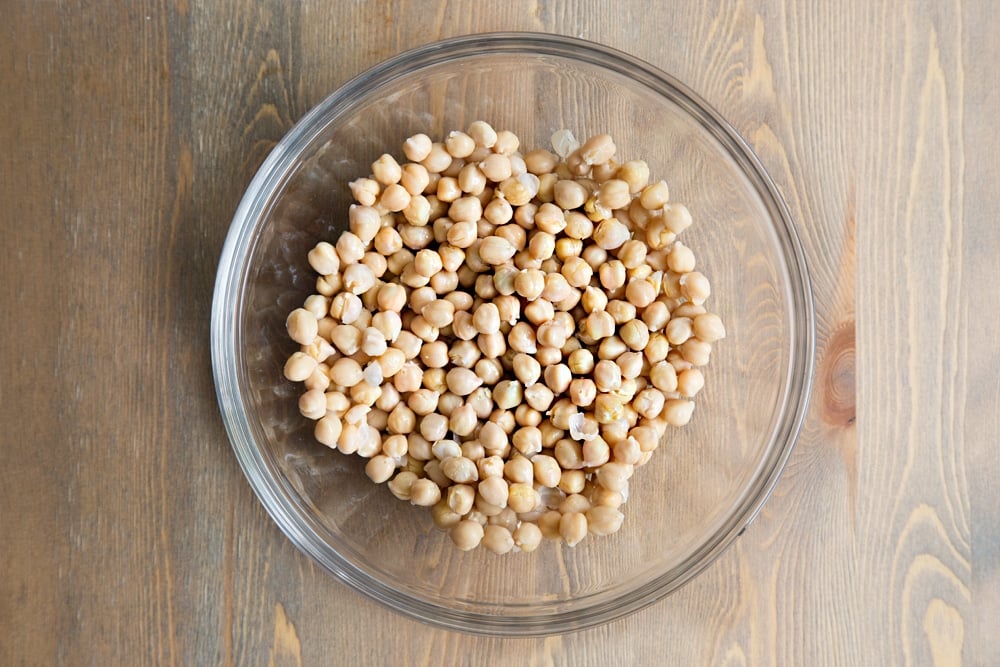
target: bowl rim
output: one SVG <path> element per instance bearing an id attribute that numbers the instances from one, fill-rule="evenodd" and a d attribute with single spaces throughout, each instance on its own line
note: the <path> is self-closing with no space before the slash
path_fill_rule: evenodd
<path id="1" fill-rule="evenodd" d="M 815 365 L 815 318 L 813 296 L 806 257 L 790 213 L 776 185 L 746 141 L 712 106 L 679 80 L 648 63 L 612 47 L 574 37 L 533 32 L 494 32 L 465 35 L 436 41 L 404 51 L 354 76 L 305 114 L 273 148 L 249 184 L 234 215 L 219 258 L 211 315 L 211 353 L 217 398 L 229 440 L 244 473 L 260 502 L 292 543 L 326 571 L 369 598 L 404 615 L 446 629 L 491 636 L 542 636 L 590 628 L 633 613 L 679 589 L 715 561 L 753 522 L 772 493 L 792 451 L 808 411 Z M 366 572 L 334 550 L 318 549 L 320 525 L 288 498 L 291 488 L 260 453 L 250 429 L 234 351 L 242 341 L 236 309 L 228 304 L 237 303 L 245 280 L 245 267 L 269 191 L 283 183 L 296 163 L 297 155 L 318 137 L 324 125 L 315 121 L 340 113 L 363 91 L 435 64 L 486 53 L 517 53 L 573 59 L 630 78 L 674 103 L 695 120 L 727 151 L 754 187 L 769 214 L 789 283 L 783 287 L 792 306 L 784 398 L 769 447 L 777 456 L 763 459 L 735 511 L 711 537 L 682 561 L 640 589 L 599 603 L 549 614 L 502 616 L 450 608 L 395 589 Z"/>

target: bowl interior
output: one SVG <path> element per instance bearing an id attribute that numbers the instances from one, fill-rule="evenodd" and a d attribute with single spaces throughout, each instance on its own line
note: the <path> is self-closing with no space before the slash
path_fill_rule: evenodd
<path id="1" fill-rule="evenodd" d="M 791 445 L 789 423 L 801 401 L 793 375 L 801 371 L 801 329 L 789 267 L 787 243 L 774 223 L 775 205 L 726 136 L 681 93 L 673 100 L 628 62 L 610 63 L 598 54 L 470 48 L 446 58 L 431 52 L 394 72 L 390 69 L 338 92 L 293 131 L 294 142 L 285 141 L 255 184 L 275 187 L 251 192 L 235 223 L 244 227 L 230 267 L 232 368 L 237 388 L 227 418 L 242 422 L 233 443 L 257 492 L 290 538 L 327 568 L 380 600 L 436 622 L 472 630 L 496 627 L 515 632 L 574 626 L 634 609 L 690 578 L 752 517 Z M 716 345 L 691 425 L 670 431 L 654 458 L 633 477 L 621 532 L 606 538 L 589 538 L 575 548 L 547 542 L 535 553 L 497 556 L 483 549 L 466 554 L 453 548 L 446 534 L 434 529 L 428 511 L 400 502 L 364 477 L 362 460 L 327 449 L 313 440 L 311 424 L 296 411 L 299 388 L 281 378 L 282 363 L 295 348 L 285 335 L 284 317 L 314 291 L 314 277 L 305 255 L 318 240 L 334 241 L 346 225 L 350 180 L 369 173 L 369 164 L 386 151 L 402 159 L 401 142 L 416 131 L 439 137 L 478 118 L 517 133 L 524 148 L 547 147 L 553 131 L 568 127 L 581 139 L 605 131 L 615 138 L 620 159 L 646 159 L 654 177 L 668 181 L 672 199 L 688 204 L 696 223 L 682 236 L 713 284 L 708 307 L 722 316 L 729 336 Z"/>

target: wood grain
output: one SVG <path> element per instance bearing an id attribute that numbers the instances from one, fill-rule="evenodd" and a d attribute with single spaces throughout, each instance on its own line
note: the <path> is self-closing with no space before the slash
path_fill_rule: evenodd
<path id="1" fill-rule="evenodd" d="M 474 12 L 457 2 L 114 2 L 91 6 L 63 3 L 6 2 L 0 42 L 0 218 L 6 238 L 0 246 L 1 445 L 8 459 L 0 470 L 0 563 L 0 664 L 312 665 L 350 660 L 357 664 L 1000 665 L 995 619 L 1000 615 L 1000 466 L 996 452 L 1000 398 L 996 275 L 1000 266 L 997 108 L 998 12 L 989 1 L 816 3 L 722 0 L 708 3 L 482 2 Z M 229 448 L 215 402 L 208 348 L 209 313 L 217 256 L 240 195 L 264 156 L 295 120 L 349 77 L 402 50 L 446 36 L 499 29 L 548 31 L 584 37 L 629 51 L 689 83 L 727 117 L 753 146 L 783 192 L 799 227 L 813 274 L 819 354 L 810 418 L 775 495 L 739 542 L 693 583 L 659 604 L 603 628 L 534 640 L 483 639 L 435 630 L 390 613 L 328 578 L 290 545 L 253 497 Z"/>

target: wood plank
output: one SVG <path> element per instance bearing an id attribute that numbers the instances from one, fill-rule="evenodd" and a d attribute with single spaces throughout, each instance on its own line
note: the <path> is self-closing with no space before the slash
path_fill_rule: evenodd
<path id="1" fill-rule="evenodd" d="M 995 277 L 1000 268 L 998 136 L 991 124 L 1000 100 L 995 84 L 997 9 L 987 1 L 813 3 L 726 0 L 710 4 L 484 1 L 472 12 L 460 3 L 164 2 L 138 4 L 7 3 L 0 39 L 0 225 L 8 237 L 0 246 L 0 368 L 0 446 L 9 459 L 0 470 L 0 565 L 0 664 L 324 664 L 346 656 L 361 664 L 809 664 L 997 664 L 1000 658 L 992 621 L 1000 612 L 1000 494 L 996 491 L 1000 352 L 991 340 L 1000 323 Z M 809 422 L 774 496 L 737 545 L 679 593 L 624 620 L 571 635 L 508 641 L 447 633 L 390 613 L 327 576 L 296 550 L 261 509 L 236 464 L 218 416 L 208 355 L 209 312 L 217 258 L 236 204 L 260 162 L 296 119 L 348 78 L 404 49 L 452 35 L 502 29 L 546 31 L 585 37 L 631 52 L 687 82 L 728 118 L 753 146 L 789 201 L 812 267 L 818 319 L 817 375 Z"/>

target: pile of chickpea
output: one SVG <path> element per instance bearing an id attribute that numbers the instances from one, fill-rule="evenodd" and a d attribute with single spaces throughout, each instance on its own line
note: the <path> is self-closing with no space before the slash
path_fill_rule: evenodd
<path id="1" fill-rule="evenodd" d="M 301 348 L 286 361 L 284 377 L 306 386 L 298 405 L 303 416 L 315 420 L 315 437 L 321 444 L 367 458 L 366 474 L 398 498 L 431 509 L 433 519 L 463 551 L 482 545 L 494 552 L 532 551 L 547 537 L 575 546 L 589 534 L 608 535 L 620 529 L 630 477 L 652 456 L 670 426 L 683 426 L 690 421 L 713 343 L 726 335 L 721 318 L 705 309 L 710 283 L 695 267 L 695 254 L 676 238 L 693 222 L 686 206 L 671 202 L 665 181 L 652 182 L 644 161 L 615 162 L 616 144 L 609 135 L 595 135 L 579 146 L 566 130 L 552 136 L 557 153 L 539 148 L 521 154 L 518 136 L 476 120 L 465 132 L 453 131 L 440 143 L 420 133 L 404 141 L 404 165 L 386 153 L 372 164 L 370 176 L 350 182 L 349 228 L 334 243 L 319 242 L 307 257 L 318 276 L 315 293 L 287 317 L 288 334 Z"/>

